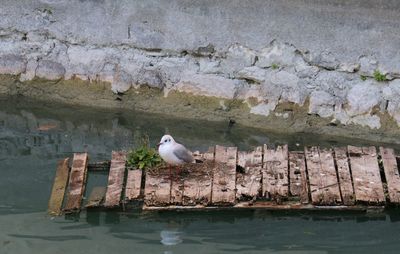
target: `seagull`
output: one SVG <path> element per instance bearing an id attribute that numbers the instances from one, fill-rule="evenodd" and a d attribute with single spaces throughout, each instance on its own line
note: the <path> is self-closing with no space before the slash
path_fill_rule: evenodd
<path id="1" fill-rule="evenodd" d="M 175 166 L 181 165 L 187 163 L 191 163 L 195 161 L 194 158 L 189 150 L 184 147 L 183 145 L 176 142 L 175 141 L 171 135 L 164 135 L 161 139 L 160 143 L 158 145 L 158 151 L 161 157 L 167 164 Z"/>

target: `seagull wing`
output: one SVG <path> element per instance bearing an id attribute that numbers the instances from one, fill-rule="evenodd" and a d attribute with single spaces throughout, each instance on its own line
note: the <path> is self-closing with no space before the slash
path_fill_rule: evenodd
<path id="1" fill-rule="evenodd" d="M 174 146 L 173 154 L 180 160 L 186 163 L 190 163 L 194 161 L 194 159 L 191 153 L 182 145 L 177 143 L 175 147 Z"/>

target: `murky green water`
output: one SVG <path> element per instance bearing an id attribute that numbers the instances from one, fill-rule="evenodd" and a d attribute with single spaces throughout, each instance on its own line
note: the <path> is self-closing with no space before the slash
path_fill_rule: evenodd
<path id="1" fill-rule="evenodd" d="M 215 123 L 176 119 L 134 112 L 108 111 L 37 102 L 30 102 L 22 98 L 0 98 L 0 253 L 190 253 L 397 253 L 400 248 L 400 210 L 393 210 L 379 214 L 335 213 L 296 213 L 253 211 L 173 212 L 146 213 L 140 212 L 123 213 L 113 212 L 82 212 L 79 218 L 50 218 L 45 213 L 57 161 L 78 151 L 89 151 L 91 161 L 109 159 L 111 149 L 125 149 L 133 146 L 135 138 L 147 132 L 153 145 L 167 131 L 193 150 L 206 150 L 208 146 L 216 144 L 234 145 L 244 150 L 265 143 L 272 145 L 289 143 L 291 149 L 301 149 L 303 145 L 318 144 L 324 146 L 347 144 L 369 144 L 362 141 L 299 134 L 295 135 L 274 134 L 235 125 L 229 126 L 228 121 Z M 90 174 L 89 181 L 91 186 L 106 182 L 103 174 Z M 399 150 L 400 146 L 391 146 Z"/>

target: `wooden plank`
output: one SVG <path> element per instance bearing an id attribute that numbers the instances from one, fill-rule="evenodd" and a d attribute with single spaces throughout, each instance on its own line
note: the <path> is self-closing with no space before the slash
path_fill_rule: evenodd
<path id="1" fill-rule="evenodd" d="M 88 202 L 87 203 L 85 207 L 88 208 L 94 208 L 99 207 L 103 204 L 102 203 L 104 200 L 107 188 L 103 186 L 97 186 L 93 188 L 89 196 Z"/>
<path id="2" fill-rule="evenodd" d="M 340 189 L 342 197 L 343 203 L 345 205 L 354 205 L 355 203 L 355 198 L 354 191 L 349 164 L 349 160 L 347 154 L 347 148 L 345 147 L 342 147 L 338 148 L 334 148 L 335 158 L 336 163 L 337 167 L 337 171 L 339 180 Z"/>
<path id="3" fill-rule="evenodd" d="M 213 170 L 212 199 L 212 203 L 215 204 L 226 205 L 235 203 L 236 172 L 237 147 L 225 147 L 216 145 L 215 150 L 215 160 L 220 166 Z"/>
<path id="4" fill-rule="evenodd" d="M 319 153 L 321 161 L 321 178 L 324 185 L 324 192 L 325 190 L 324 198 L 324 202 L 321 204 L 332 205 L 341 204 L 342 202 L 337 174 L 335 166 L 333 151 L 332 149 L 319 149 Z"/>
<path id="5" fill-rule="evenodd" d="M 169 205 L 170 199 L 171 184 L 171 180 L 170 169 L 166 167 L 158 170 L 159 171 L 154 172 L 150 170 L 145 171 L 146 177 L 145 175 L 146 182 L 145 180 L 144 198 L 144 202 L 146 206 L 164 206 Z"/>
<path id="6" fill-rule="evenodd" d="M 128 170 L 127 175 L 126 185 L 125 194 L 125 200 L 128 201 L 135 200 L 133 199 L 138 199 L 141 193 L 142 174 L 142 170 L 138 169 L 134 169 L 132 170 Z"/>
<path id="7" fill-rule="evenodd" d="M 295 211 L 299 210 L 320 211 L 352 211 L 365 212 L 373 214 L 382 213 L 386 207 L 382 206 L 373 206 L 359 205 L 349 206 L 341 205 L 327 206 L 323 206 L 308 204 L 302 204 L 298 202 L 285 202 L 281 204 L 278 204 L 274 201 L 259 200 L 254 202 L 252 201 L 247 201 L 239 202 L 232 206 L 203 206 L 199 205 L 195 206 L 178 206 L 174 205 L 168 206 L 161 206 L 157 207 L 153 206 L 143 206 L 143 210 L 154 211 L 161 211 L 165 210 L 174 211 L 180 210 L 184 211 L 201 210 L 206 210 L 210 211 L 214 210 L 237 210 L 242 209 L 261 210 L 265 211 L 272 210 L 281 210 L 286 211 L 290 210 Z M 264 211 L 260 213 L 264 215 Z"/>
<path id="8" fill-rule="evenodd" d="M 255 200 L 258 195 L 261 191 L 262 169 L 262 164 L 263 146 L 255 147 L 255 151 L 247 152 L 238 151 L 238 166 L 240 166 L 243 171 L 237 173 L 236 186 L 236 196 L 238 200 Z"/>
<path id="9" fill-rule="evenodd" d="M 379 170 L 376 148 L 372 146 L 370 147 L 360 147 L 348 146 L 348 151 L 350 159 L 350 163 L 353 179 L 356 201 L 379 204 L 385 202 L 385 198 Z"/>
<path id="10" fill-rule="evenodd" d="M 174 175 L 172 176 L 171 183 L 171 189 L 170 200 L 170 204 L 176 205 L 180 205 L 182 204 L 184 185 L 184 180 L 180 171 L 182 171 L 182 169 L 180 168 L 174 168 L 173 170 L 179 172 L 174 172 Z"/>
<path id="11" fill-rule="evenodd" d="M 210 162 L 204 162 L 204 167 L 200 167 L 192 169 L 192 170 L 184 179 L 184 185 L 182 205 L 186 206 L 190 206 L 201 205 L 205 206 L 210 204 L 211 202 L 212 185 L 213 167 L 215 167 L 214 159 L 209 157 Z"/>
<path id="12" fill-rule="evenodd" d="M 73 161 L 69 179 L 67 199 L 66 204 L 63 210 L 68 213 L 71 212 L 76 212 L 80 210 L 81 206 L 82 198 L 84 194 L 87 175 L 87 171 L 88 157 L 87 153 L 74 153 Z"/>
<path id="13" fill-rule="evenodd" d="M 296 202 L 286 202 L 282 204 L 276 204 L 276 202 L 270 201 L 257 201 L 253 203 L 246 202 L 242 202 L 235 205 L 234 208 L 244 208 L 270 210 L 299 210 L 322 211 L 361 211 L 366 212 L 370 211 L 375 213 L 379 212 L 383 212 L 384 208 L 383 206 L 369 206 L 361 205 L 347 206 L 343 205 L 327 206 L 321 206 L 309 204 L 303 204 Z"/>
<path id="14" fill-rule="evenodd" d="M 288 165 L 288 149 L 287 145 L 282 146 L 278 146 L 276 150 L 268 149 L 266 145 L 264 145 L 264 159 L 262 173 L 263 178 L 262 189 L 263 196 L 267 198 L 279 201 L 288 197 L 289 191 L 289 180 L 288 176 L 289 172 Z"/>
<path id="15" fill-rule="evenodd" d="M 382 158 L 383 165 L 388 189 L 389 198 L 391 203 L 399 204 L 400 202 L 400 179 L 399 170 L 397 162 L 395 155 L 394 150 L 390 148 L 386 148 L 380 147 L 380 154 Z"/>
<path id="16" fill-rule="evenodd" d="M 59 160 L 58 163 L 57 167 L 54 181 L 51 194 L 48 205 L 48 214 L 53 215 L 57 216 L 61 214 L 62 210 L 62 205 L 68 180 L 69 168 L 68 163 L 69 165 L 69 158 L 64 158 L 66 159 Z"/>
<path id="17" fill-rule="evenodd" d="M 306 170 L 305 157 L 303 152 L 289 152 L 289 159 L 290 181 L 290 194 L 293 196 L 300 196 L 300 203 L 308 203 L 309 201 L 308 183 L 307 178 Z"/>
<path id="18" fill-rule="evenodd" d="M 332 150 L 330 149 L 321 150 L 317 147 L 313 147 L 309 148 L 305 148 L 306 163 L 308 172 L 310 187 L 311 195 L 311 199 L 313 204 L 324 205 L 335 205 L 342 202 L 341 201 L 339 186 L 337 179 L 337 176 L 333 158 Z"/>
<path id="19" fill-rule="evenodd" d="M 107 190 L 105 198 L 104 206 L 110 208 L 119 206 L 121 201 L 121 197 L 124 179 L 126 164 L 126 152 L 122 151 L 112 151 L 112 157 L 109 174 Z"/>

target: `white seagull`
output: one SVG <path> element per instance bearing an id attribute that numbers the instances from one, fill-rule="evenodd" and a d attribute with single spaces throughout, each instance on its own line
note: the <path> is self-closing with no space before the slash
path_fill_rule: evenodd
<path id="1" fill-rule="evenodd" d="M 158 145 L 158 151 L 161 157 L 167 164 L 174 165 L 174 166 L 181 165 L 185 163 L 191 163 L 195 161 L 194 158 L 189 150 L 184 147 L 183 145 L 176 142 L 175 141 L 172 136 L 168 135 L 164 135 L 161 139 L 160 143 Z"/>

